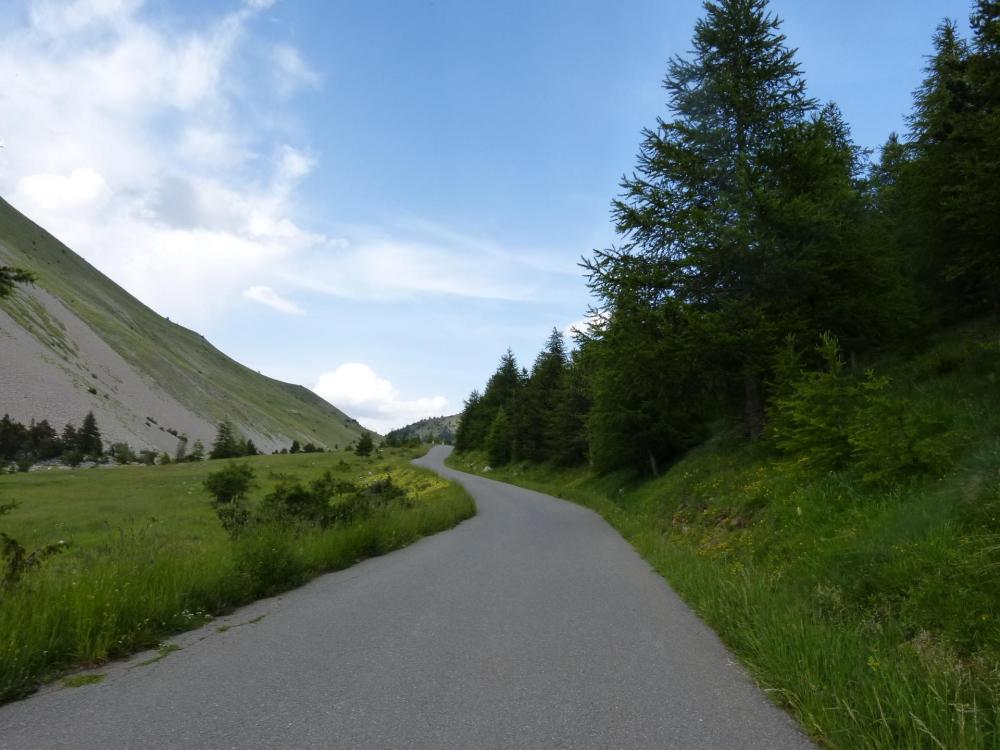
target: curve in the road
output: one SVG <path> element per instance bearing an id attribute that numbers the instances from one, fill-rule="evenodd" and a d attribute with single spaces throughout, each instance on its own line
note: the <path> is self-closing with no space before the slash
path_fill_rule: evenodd
<path id="1" fill-rule="evenodd" d="M 577 505 L 443 467 L 447 449 L 437 447 L 419 462 L 463 484 L 477 501 L 479 515 L 451 530 L 396 552 L 320 578 L 284 596 L 256 603 L 225 619 L 235 627 L 218 633 L 218 623 L 175 639 L 182 649 L 148 666 L 137 666 L 143 657 L 109 667 L 104 682 L 79 688 L 49 688 L 26 700 L 0 708 L 0 749 L 214 748 L 696 748 L 765 748 L 778 750 L 813 747 L 792 722 L 756 688 L 713 633 L 599 516 Z"/>

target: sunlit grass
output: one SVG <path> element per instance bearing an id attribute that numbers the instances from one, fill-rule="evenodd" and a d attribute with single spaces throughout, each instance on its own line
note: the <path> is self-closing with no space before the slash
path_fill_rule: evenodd
<path id="1" fill-rule="evenodd" d="M 0 699 L 9 701 L 70 666 L 92 664 L 159 644 L 164 635 L 192 628 L 233 607 L 293 587 L 320 573 L 344 568 L 359 560 L 398 549 L 425 535 L 449 528 L 474 513 L 474 504 L 462 489 L 408 463 L 413 452 L 397 451 L 369 461 L 345 453 L 258 457 L 251 460 L 260 481 L 254 497 L 260 497 L 282 473 L 309 480 L 328 470 L 343 478 L 361 482 L 391 471 L 394 482 L 405 488 L 412 503 L 325 531 L 262 527 L 232 543 L 223 532 L 200 485 L 207 473 L 219 468 L 220 462 L 171 466 L 61 472 L 57 475 L 21 475 L 0 479 L 0 496 L 22 504 L 1 522 L 4 530 L 30 545 L 64 537 L 70 550 L 28 573 L 21 584 L 0 594 Z"/>

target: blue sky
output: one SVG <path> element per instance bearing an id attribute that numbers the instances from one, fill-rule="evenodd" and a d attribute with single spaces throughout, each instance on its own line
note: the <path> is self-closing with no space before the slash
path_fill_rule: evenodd
<path id="1" fill-rule="evenodd" d="M 157 311 L 203 333 L 224 352 L 269 375 L 311 387 L 379 431 L 425 416 L 457 411 L 470 390 L 483 384 L 507 345 L 528 365 L 554 325 L 563 330 L 583 317 L 589 301 L 577 260 L 614 240 L 607 212 L 621 174 L 633 167 L 640 129 L 666 113 L 660 84 L 669 56 L 686 53 L 701 3 L 687 0 L 538 0 L 534 2 L 230 0 L 163 2 L 131 0 L 16 1 L 0 22 L 0 193 Z M 840 104 L 860 145 L 875 148 L 903 124 L 937 24 L 946 15 L 967 24 L 968 0 L 855 2 L 771 2 L 799 58 L 812 96 Z"/>

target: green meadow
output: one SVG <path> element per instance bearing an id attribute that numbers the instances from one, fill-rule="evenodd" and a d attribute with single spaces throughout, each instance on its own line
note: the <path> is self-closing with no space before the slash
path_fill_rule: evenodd
<path id="1" fill-rule="evenodd" d="M 474 504 L 463 489 L 409 463 L 421 449 L 388 449 L 382 457 L 363 458 L 344 452 L 267 456 L 246 458 L 256 477 L 249 499 L 251 509 L 282 480 L 309 482 L 328 472 L 336 479 L 363 487 L 390 475 L 393 484 L 405 490 L 405 501 L 326 528 L 261 523 L 232 540 L 224 531 L 201 484 L 209 474 L 226 465 L 226 461 L 72 470 L 53 470 L 0 477 L 0 504 L 17 503 L 16 509 L 0 517 L 0 530 L 18 541 L 28 552 L 64 540 L 65 550 L 25 573 L 19 582 L 0 590 L 0 700 L 12 700 L 72 667 L 95 664 L 158 644 L 167 635 L 195 627 L 242 604 L 297 586 L 312 577 L 406 545 L 423 536 L 446 529 L 475 514 Z"/>

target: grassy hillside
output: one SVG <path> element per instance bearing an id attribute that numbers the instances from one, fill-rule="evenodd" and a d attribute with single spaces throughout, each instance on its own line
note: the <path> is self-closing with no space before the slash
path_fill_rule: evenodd
<path id="1" fill-rule="evenodd" d="M 867 454 L 832 472 L 818 467 L 814 455 L 780 453 L 768 439 L 749 444 L 724 430 L 654 479 L 625 473 L 597 476 L 585 468 L 564 469 L 521 463 L 487 471 L 488 476 L 545 491 L 592 507 L 610 521 L 728 643 L 774 699 L 791 708 L 811 734 L 833 748 L 1000 748 L 1000 326 L 985 325 L 943 335 L 923 350 L 873 363 L 890 382 L 879 395 L 905 407 L 900 413 L 887 412 L 868 434 Z M 900 478 L 884 472 L 899 464 L 900 444 L 923 467 Z M 483 454 L 468 453 L 450 458 L 454 467 L 483 473 L 487 460 Z M 917 423 L 928 435 L 909 436 Z"/>
<path id="2" fill-rule="evenodd" d="M 388 449 L 380 458 L 360 458 L 349 452 L 263 456 L 244 459 L 257 476 L 248 500 L 252 510 L 282 480 L 309 482 L 329 471 L 335 479 L 366 488 L 389 475 L 393 486 L 405 489 L 405 498 L 324 529 L 315 526 L 279 523 L 252 525 L 233 541 L 218 521 L 202 481 L 231 462 L 222 461 L 45 472 L 0 476 L 0 504 L 18 502 L 14 511 L 0 517 L 0 531 L 18 540 L 29 551 L 64 539 L 66 550 L 46 560 L 39 569 L 28 570 L 15 586 L 0 585 L 0 702 L 15 698 L 73 665 L 92 665 L 157 644 L 165 635 L 192 628 L 233 607 L 293 587 L 320 573 L 349 566 L 358 560 L 405 546 L 421 536 L 448 528 L 475 513 L 473 502 L 460 487 L 409 463 L 421 449 Z"/>
<path id="3" fill-rule="evenodd" d="M 389 432 L 386 436 L 388 440 L 401 443 L 415 438 L 423 442 L 438 442 L 450 444 L 454 441 L 454 436 L 458 426 L 460 415 L 454 415 L 426 418 Z"/>
<path id="4" fill-rule="evenodd" d="M 37 273 L 37 285 L 51 294 L 92 329 L 97 335 L 155 386 L 210 424 L 227 417 L 248 432 L 289 443 L 294 439 L 330 446 L 347 444 L 363 433 L 358 423 L 308 389 L 265 377 L 226 356 L 200 335 L 173 323 L 152 311 L 40 227 L 0 199 L 0 243 L 7 263 Z M 65 361 L 76 357 L 75 344 L 41 304 L 20 294 L 0 303 L 11 317 Z"/>

